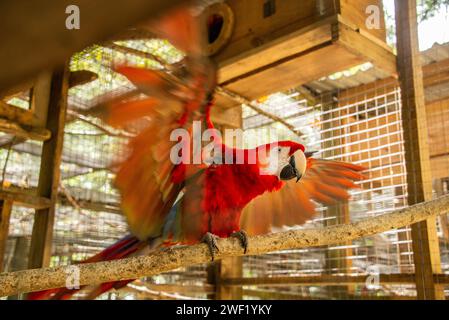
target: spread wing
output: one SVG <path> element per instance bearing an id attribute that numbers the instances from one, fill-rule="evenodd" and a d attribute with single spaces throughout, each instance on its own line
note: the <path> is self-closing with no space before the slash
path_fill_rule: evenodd
<path id="1" fill-rule="evenodd" d="M 278 192 L 269 192 L 262 195 L 253 200 L 244 210 L 240 222 L 241 228 L 252 235 L 268 233 L 272 227 L 276 227 L 300 225 L 311 219 L 315 214 L 315 205 L 313 201 L 326 205 L 332 205 L 339 201 L 343 201 L 348 200 L 350 196 L 347 190 L 358 187 L 354 182 L 365 178 L 361 173 L 365 168 L 355 165 L 342 162 L 309 158 L 307 160 L 307 169 L 303 178 L 297 184 L 294 180 L 288 181 Z"/>
<path id="2" fill-rule="evenodd" d="M 193 120 L 202 116 L 201 112 L 207 97 L 214 87 L 215 71 L 202 55 L 200 36 L 206 34 L 200 31 L 200 22 L 192 15 L 189 7 L 183 7 L 170 12 L 155 24 L 157 33 L 186 53 L 184 70 L 181 78 L 159 71 L 137 68 L 130 66 L 117 67 L 116 71 L 128 78 L 137 89 L 134 95 L 116 99 L 97 108 L 94 113 L 111 126 L 121 128 L 137 127 L 138 135 L 130 140 L 127 155 L 123 161 L 119 163 L 115 183 L 121 194 L 122 208 L 133 234 L 142 240 L 160 236 L 163 231 L 163 225 L 170 210 L 183 187 L 183 180 L 173 178 L 177 168 L 170 158 L 171 149 L 179 141 L 171 141 L 170 136 L 173 130 L 181 127 L 189 131 Z"/>

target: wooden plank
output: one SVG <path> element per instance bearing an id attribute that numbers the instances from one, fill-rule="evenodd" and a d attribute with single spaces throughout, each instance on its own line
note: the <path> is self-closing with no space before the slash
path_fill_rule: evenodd
<path id="1" fill-rule="evenodd" d="M 368 278 L 368 275 L 347 276 L 348 275 L 323 275 L 313 276 L 260 277 L 251 277 L 227 278 L 222 280 L 223 283 L 229 286 L 268 286 L 272 287 L 281 286 L 330 286 L 353 285 L 360 285 L 365 284 Z M 379 274 L 379 281 L 381 284 L 396 285 L 413 284 L 415 280 L 415 274 L 407 273 L 402 273 L 398 274 Z M 434 277 L 435 281 L 441 284 L 449 284 L 449 275 L 441 274 L 436 274 Z"/>
<path id="2" fill-rule="evenodd" d="M 309 294 L 302 293 L 288 292 L 282 292 L 274 290 L 260 289 L 259 290 L 255 289 L 243 289 L 243 295 L 250 297 L 256 297 L 262 300 L 312 300 Z"/>
<path id="3" fill-rule="evenodd" d="M 0 99 L 6 101 L 20 94 L 21 93 L 31 89 L 32 85 L 33 85 L 33 81 L 25 81 L 13 87 L 9 87 L 0 92 Z"/>
<path id="4" fill-rule="evenodd" d="M 213 263 L 209 265 L 208 270 L 208 284 L 215 287 L 215 292 L 213 295 L 209 295 L 210 298 L 217 300 L 237 300 L 242 299 L 242 287 L 233 286 L 229 286 L 228 284 L 223 282 L 223 279 L 232 278 L 238 278 L 242 277 L 243 273 L 243 262 L 242 257 L 229 257 Z"/>
<path id="5" fill-rule="evenodd" d="M 322 6 L 322 13 L 317 8 L 317 4 L 315 0 L 304 0 L 300 1 L 292 0 L 288 0 L 276 1 L 276 9 L 269 17 L 264 17 L 264 1 L 244 0 L 227 0 L 226 2 L 234 13 L 235 21 L 233 33 L 228 45 L 216 56 L 218 62 L 225 61 L 233 58 L 243 53 L 248 52 L 269 43 L 274 40 L 283 37 L 309 25 L 313 24 L 330 16 L 337 14 L 337 10 L 334 5 L 332 0 L 326 0 L 320 1 Z"/>
<path id="6" fill-rule="evenodd" d="M 4 119 L 0 119 L 0 131 L 9 134 L 13 135 L 19 139 L 17 140 L 24 139 L 29 139 L 37 141 L 45 141 L 50 139 L 51 135 L 50 131 L 46 129 L 42 128 L 25 127 L 19 124 Z"/>
<path id="7" fill-rule="evenodd" d="M 49 198 L 53 204 L 47 209 L 36 210 L 35 218 L 33 228 L 29 259 L 28 263 L 30 268 L 41 268 L 49 265 L 51 254 L 54 217 L 60 177 L 60 168 L 63 143 L 64 128 L 67 106 L 67 100 L 69 80 L 69 74 L 68 67 L 63 67 L 56 70 L 52 76 L 47 122 L 47 128 L 52 134 L 52 138 L 44 143 L 42 152 L 41 163 L 37 193 L 38 196 Z"/>
<path id="8" fill-rule="evenodd" d="M 0 191 L 0 199 L 9 201 L 13 202 L 18 205 L 30 208 L 39 209 L 45 209 L 50 207 L 51 203 L 50 199 L 43 197 L 41 197 L 23 192 L 16 191 L 4 189 Z"/>
<path id="9" fill-rule="evenodd" d="M 18 123 L 18 124 L 31 126 L 34 124 L 33 113 L 29 110 L 22 109 L 18 107 L 10 105 L 0 100 L 0 118 L 2 118 Z"/>
<path id="10" fill-rule="evenodd" d="M 301 53 L 287 61 L 271 66 L 265 70 L 232 82 L 233 83 L 225 83 L 224 87 L 250 99 L 255 99 L 268 94 L 289 89 L 295 86 L 315 80 L 327 75 L 332 72 L 340 71 L 363 62 L 359 57 L 336 45 L 330 43 L 321 47 L 312 49 Z"/>
<path id="11" fill-rule="evenodd" d="M 219 83 L 226 88 L 250 99 L 255 99 L 273 92 L 285 90 L 368 61 L 371 61 L 392 75 L 396 73 L 395 55 L 385 42 L 384 22 L 381 16 L 381 30 L 368 30 L 365 25 L 366 16 L 365 9 L 368 4 L 377 5 L 382 8 L 381 2 L 365 1 L 354 4 L 349 1 L 322 1 L 318 4 L 314 1 L 296 1 L 286 0 L 279 4 L 272 16 L 263 18 L 262 2 L 227 0 L 235 15 L 235 28 L 230 42 L 215 58 L 219 66 Z M 218 105 L 227 106 L 228 101 L 217 101 Z M 343 47 L 341 51 L 331 44 Z"/>
<path id="12" fill-rule="evenodd" d="M 416 0 L 395 0 L 398 61 L 398 67 L 401 90 L 405 155 L 407 171 L 408 201 L 409 205 L 427 201 L 432 199 L 431 171 L 430 166 L 427 124 L 423 80 L 418 41 L 417 28 Z M 412 234 L 417 294 L 418 299 L 444 299 L 444 288 L 434 282 L 433 274 L 441 273 L 441 267 L 439 245 L 436 229 L 436 218 L 412 225 Z"/>
<path id="13" fill-rule="evenodd" d="M 51 72 L 42 72 L 34 82 L 25 83 L 15 88 L 16 91 L 10 91 L 19 94 L 21 90 L 26 90 L 31 88 L 31 106 L 30 110 L 25 110 L 8 104 L 0 100 L 0 131 L 17 136 L 17 142 L 24 139 L 29 139 L 39 141 L 45 141 L 49 139 L 51 135 L 50 131 L 44 128 L 46 121 L 48 104 L 48 100 L 51 82 Z M 70 78 L 69 87 L 85 84 L 93 80 L 98 76 L 94 73 L 89 71 L 78 71 L 70 73 Z"/>
<path id="14" fill-rule="evenodd" d="M 336 17 L 332 17 L 308 26 L 284 36 L 265 43 L 254 48 L 242 51 L 228 59 L 222 60 L 222 57 L 216 57 L 219 67 L 219 71 L 218 75 L 219 83 L 223 83 L 247 73 L 254 72 L 258 69 L 265 67 L 288 57 L 328 42 L 332 40 L 332 35 L 329 26 L 331 22 L 336 21 Z"/>
<path id="15" fill-rule="evenodd" d="M 154 16 L 175 5 L 185 2 L 180 0 L 129 0 L 126 4 L 104 0 L 93 1 L 87 0 L 43 0 L 38 2 L 26 1 L 5 0 L 0 2 L 0 20 L 2 24 L 0 31 L 0 39 L 2 39 L 2 49 L 0 53 L 0 92 L 34 77 L 41 71 L 63 63 L 74 53 L 94 43 L 99 42 L 132 25 Z M 65 21 L 68 16 L 65 12 L 68 5 L 77 5 L 80 10 L 80 29 L 68 30 L 65 26 Z"/>
<path id="16" fill-rule="evenodd" d="M 339 18 L 338 30 L 338 39 L 337 43 L 358 56 L 366 62 L 370 62 L 379 68 L 396 77 L 397 72 L 396 65 L 396 58 L 391 48 L 388 47 L 385 43 L 381 42 L 377 39 L 373 39 L 367 36 L 367 34 L 353 28 L 341 21 L 343 19 Z"/>
<path id="17" fill-rule="evenodd" d="M 5 200 L 0 200 L 0 273 L 3 271 L 4 259 L 5 252 L 8 238 L 9 228 L 9 224 L 12 207 L 12 202 L 9 200 L 3 201 Z"/>
<path id="18" fill-rule="evenodd" d="M 50 207 L 52 203 L 49 198 L 36 196 L 36 188 L 32 188 L 22 189 L 13 185 L 6 189 L 0 190 L 0 199 L 13 201 L 16 205 L 36 209 L 46 209 Z M 79 207 L 90 211 L 103 212 L 118 214 L 122 213 L 118 203 L 106 203 L 81 200 L 76 200 Z M 72 205 L 63 192 L 59 192 L 58 197 L 58 201 L 63 205 Z"/>
<path id="19" fill-rule="evenodd" d="M 340 21 L 328 24 L 326 33 L 324 26 L 318 26 L 309 33 L 303 34 L 306 40 L 305 49 L 301 52 L 298 46 L 283 58 L 275 61 L 269 65 L 258 61 L 243 60 L 242 65 L 237 64 L 222 66 L 223 79 L 234 77 L 221 83 L 225 88 L 251 99 L 255 99 L 274 92 L 281 91 L 321 78 L 335 72 L 345 70 L 359 64 L 370 61 L 380 68 L 393 75 L 396 75 L 396 60 L 392 50 L 378 40 L 374 41 L 346 25 Z M 311 36 L 312 31 L 318 32 L 315 37 Z M 255 70 L 257 63 L 263 65 Z M 243 73 L 239 76 L 235 77 L 238 73 Z M 248 71 L 246 74 L 241 72 Z"/>
<path id="20" fill-rule="evenodd" d="M 120 204 L 112 204 L 96 202 L 83 200 L 76 200 L 77 205 L 82 209 L 90 211 L 99 212 L 105 212 L 115 214 L 122 214 L 122 211 L 120 207 Z M 59 199 L 59 200 L 62 205 L 72 206 L 73 208 L 73 204 L 64 196 L 60 194 Z"/>
<path id="21" fill-rule="evenodd" d="M 35 118 L 34 125 L 44 128 L 46 124 L 48 110 L 49 100 L 51 85 L 52 75 L 51 71 L 45 71 L 40 73 L 34 82 L 31 91 L 31 109 Z"/>
<path id="22" fill-rule="evenodd" d="M 214 292 L 215 289 L 214 286 L 205 284 L 201 285 L 196 285 L 174 284 L 156 284 L 137 281 L 133 283 L 140 286 L 144 286 L 149 289 L 153 291 L 169 293 L 187 294 L 204 293 L 209 293 Z"/>

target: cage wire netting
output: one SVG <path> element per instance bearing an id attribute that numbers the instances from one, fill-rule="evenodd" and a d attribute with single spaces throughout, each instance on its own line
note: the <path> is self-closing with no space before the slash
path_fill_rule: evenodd
<path id="1" fill-rule="evenodd" d="M 261 100 L 260 107 L 286 120 L 303 134 L 297 138 L 289 130 L 246 107 L 243 112 L 246 140 L 262 143 L 288 138 L 304 143 L 310 150 L 316 150 L 315 157 L 352 162 L 366 167 L 368 178 L 360 185 L 362 189 L 352 192 L 353 197 L 346 208 L 320 208 L 317 217 L 301 228 L 305 228 L 353 222 L 380 214 L 385 214 L 407 206 L 407 173 L 405 165 L 401 107 L 401 93 L 397 81 L 388 77 L 371 65 L 363 65 L 343 73 L 335 74 L 306 85 L 308 90 L 318 93 L 313 102 L 300 93 L 304 89 L 274 94 Z M 281 276 L 302 277 L 304 284 L 290 284 L 280 287 L 248 286 L 246 291 L 251 293 L 263 291 L 264 297 L 309 298 L 416 298 L 411 228 L 405 227 L 337 246 L 309 249 L 293 250 L 261 256 L 245 258 L 244 269 L 245 276 L 260 278 Z M 448 193 L 449 158 L 447 154 L 449 137 L 445 132 L 449 123 L 448 118 L 447 83 L 431 79 L 443 79 L 448 69 L 449 44 L 435 45 L 422 53 L 431 165 L 434 198 Z M 437 218 L 439 254 L 441 261 L 441 274 L 449 273 L 448 237 L 448 223 L 447 214 Z M 359 283 L 326 285 L 319 277 L 330 275 L 365 275 Z M 399 280 L 373 282 L 373 275 L 377 274 L 388 275 L 403 275 Z M 446 286 L 445 295 L 449 295 Z"/>
<path id="2" fill-rule="evenodd" d="M 276 140 L 291 139 L 305 144 L 317 157 L 352 162 L 367 167 L 367 177 L 348 203 L 332 207 L 318 207 L 316 217 L 300 228 L 321 227 L 346 223 L 391 212 L 407 206 L 407 187 L 401 107 L 401 93 L 397 82 L 379 69 L 368 63 L 285 92 L 272 94 L 256 101 L 260 108 L 285 120 L 301 132 L 300 136 L 295 135 L 281 124 L 257 113 L 247 106 L 242 107 L 245 146 L 250 147 Z M 176 64 L 184 56 L 164 40 L 145 40 L 118 41 L 108 45 L 96 45 L 76 54 L 71 60 L 71 71 L 88 70 L 97 73 L 98 80 L 69 89 L 69 107 L 65 130 L 58 201 L 54 229 L 52 266 L 73 264 L 93 255 L 127 234 L 127 225 L 120 211 L 120 196 L 113 186 L 115 162 L 123 156 L 128 139 L 135 133 L 131 130 L 115 130 L 90 114 L 89 110 L 112 97 L 122 95 L 135 89 L 128 81 L 113 71 L 115 64 L 129 64 L 142 67 L 160 69 L 162 64 Z M 254 285 L 243 287 L 243 298 L 300 299 L 395 299 L 416 297 L 411 229 L 406 227 L 335 246 L 283 251 L 260 256 L 244 257 L 243 262 L 243 276 L 259 278 L 278 277 L 301 277 L 301 283 L 272 286 Z M 435 45 L 422 53 L 430 153 L 434 197 L 449 193 L 449 106 L 447 77 L 449 52 L 449 44 Z M 133 282 L 124 289 L 103 294 L 99 299 L 173 299 L 210 298 L 215 290 L 208 282 L 207 265 L 197 265 Z M 0 164 L 3 188 L 34 193 L 38 183 L 42 143 L 18 139 L 6 134 L 0 134 Z M 12 212 L 5 263 L 5 271 L 26 269 L 34 215 L 34 210 L 15 205 Z M 449 227 L 447 214 L 438 218 L 438 238 L 442 273 L 449 274 Z M 358 282 L 334 283 L 321 280 L 324 276 L 357 275 Z M 21 108 L 29 109 L 29 93 L 25 92 L 8 101 Z M 382 278 L 378 275 L 391 275 L 390 280 Z"/>
<path id="3" fill-rule="evenodd" d="M 269 122 L 263 117 L 246 108 L 244 114 L 244 127 L 247 138 L 255 134 L 267 134 L 268 127 L 275 127 L 268 132 L 303 143 L 311 151 L 316 151 L 315 157 L 351 162 L 366 167 L 368 179 L 360 185 L 361 189 L 352 192 L 352 199 L 348 204 L 330 208 L 320 207 L 316 218 L 301 228 L 321 227 L 351 222 L 396 210 L 406 205 L 406 187 L 402 140 L 400 105 L 400 97 L 398 88 L 385 83 L 380 86 L 370 87 L 362 86 L 350 92 L 336 90 L 318 95 L 312 104 L 297 91 L 293 90 L 286 94 L 275 94 L 267 98 L 262 105 L 266 110 L 274 113 L 296 127 L 301 133 L 301 137 L 296 137 L 289 131 Z M 402 293 L 413 294 L 413 286 L 393 286 L 386 284 L 380 284 L 370 290 L 366 290 L 366 283 L 328 286 L 324 284 L 318 285 L 318 277 L 325 275 L 369 275 L 373 273 L 389 274 L 411 272 L 414 263 L 407 253 L 411 253 L 409 230 L 404 229 L 364 238 L 350 243 L 329 247 L 295 250 L 255 257 L 245 258 L 245 274 L 252 277 L 299 276 L 307 278 L 309 283 L 316 281 L 317 285 L 298 286 L 288 285 L 283 288 L 275 287 L 277 291 L 293 296 L 315 298 L 342 298 L 398 295 Z M 315 85 L 316 91 L 321 90 Z"/>

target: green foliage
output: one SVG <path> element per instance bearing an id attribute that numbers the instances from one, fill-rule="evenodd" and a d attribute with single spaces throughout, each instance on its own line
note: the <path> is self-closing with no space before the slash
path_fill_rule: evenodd
<path id="1" fill-rule="evenodd" d="M 420 12 L 420 21 L 424 21 L 428 19 L 433 17 L 438 11 L 444 9 L 444 8 L 448 9 L 449 7 L 449 0 L 419 0 L 418 3 L 418 8 L 421 9 Z"/>

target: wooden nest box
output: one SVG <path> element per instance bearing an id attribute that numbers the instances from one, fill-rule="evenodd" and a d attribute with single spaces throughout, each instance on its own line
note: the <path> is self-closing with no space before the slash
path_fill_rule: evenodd
<path id="1" fill-rule="evenodd" d="M 301 0 L 228 0 L 223 3 L 212 4 L 205 13 L 209 28 L 209 53 L 219 65 L 219 83 L 226 88 L 249 99 L 256 99 L 267 94 L 292 88 L 369 61 L 390 74 L 396 74 L 396 59 L 390 48 L 385 44 L 386 31 L 381 0 Z M 232 106 L 236 103 L 220 97 L 217 104 L 224 106 Z M 378 28 L 372 28 L 376 18 L 373 14 L 378 14 Z"/>

